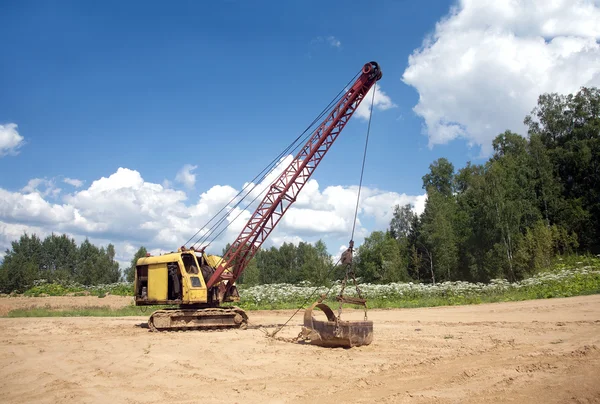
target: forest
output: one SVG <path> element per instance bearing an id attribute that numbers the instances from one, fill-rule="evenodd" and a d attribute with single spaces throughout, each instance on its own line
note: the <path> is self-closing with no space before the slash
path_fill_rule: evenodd
<path id="1" fill-rule="evenodd" d="M 121 278 L 121 272 L 118 264 L 115 260 L 115 250 L 114 245 L 110 244 L 105 248 L 95 246 L 86 239 L 78 246 L 74 239 L 65 234 L 59 236 L 53 234 L 42 240 L 36 235 L 23 234 L 19 240 L 12 242 L 12 250 L 7 250 L 0 268 L 0 291 L 4 293 L 21 292 L 34 285 L 35 281 L 58 282 L 74 282 L 84 285 L 108 284 L 118 282 Z"/>
<path id="2" fill-rule="evenodd" d="M 357 250 L 355 256 L 355 271 L 363 282 L 376 283 L 404 282 L 437 283 L 447 281 L 487 282 L 492 279 L 506 279 L 512 282 L 533 276 L 562 255 L 600 253 L 600 91 L 596 88 L 582 88 L 575 95 L 542 94 L 537 105 L 524 120 L 528 132 L 526 137 L 509 131 L 500 134 L 493 140 L 493 154 L 485 164 L 469 164 L 457 170 L 445 157 L 434 161 L 421 179 L 428 196 L 423 214 L 416 215 L 411 206 L 395 206 L 388 229 L 372 232 Z M 0 292 L 24 291 L 36 280 L 77 282 L 86 285 L 132 280 L 134 262 L 147 253 L 143 246 L 122 273 L 114 259 L 114 246 L 96 247 L 86 240 L 78 246 L 68 235 L 52 235 L 42 240 L 35 235 L 23 234 L 6 253 L 0 268 Z M 280 247 L 260 250 L 240 280 L 242 284 L 299 283 L 324 284 L 343 276 L 343 270 L 333 262 L 324 243 L 320 241 L 314 244 L 302 242 L 297 245 L 285 243 Z"/>

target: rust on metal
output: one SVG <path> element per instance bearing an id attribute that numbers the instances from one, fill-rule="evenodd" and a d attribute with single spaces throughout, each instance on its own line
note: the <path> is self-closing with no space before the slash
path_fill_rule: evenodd
<path id="1" fill-rule="evenodd" d="M 331 308 L 320 301 L 317 301 L 305 311 L 304 318 L 304 325 L 301 334 L 305 339 L 309 340 L 310 344 L 326 347 L 339 347 L 350 348 L 365 345 L 369 345 L 373 339 L 373 322 L 369 320 L 359 321 L 343 321 L 337 318 Z M 320 309 L 327 317 L 326 321 L 315 319 L 312 312 L 316 308 Z"/>

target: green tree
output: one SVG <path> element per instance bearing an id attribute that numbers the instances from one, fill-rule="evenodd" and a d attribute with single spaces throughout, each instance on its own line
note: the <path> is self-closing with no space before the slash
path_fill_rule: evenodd
<path id="1" fill-rule="evenodd" d="M 11 243 L 12 250 L 7 250 L 4 259 L 0 268 L 0 289 L 4 292 L 22 292 L 33 285 L 33 281 L 39 278 L 40 274 L 40 264 L 42 260 L 43 253 L 41 240 L 34 234 L 30 236 L 26 233 L 21 236 L 19 240 Z"/>
<path id="2" fill-rule="evenodd" d="M 580 248 L 600 253 L 600 90 L 596 88 L 583 88 L 574 95 L 543 94 L 539 97 L 538 104 L 525 120 L 531 138 L 539 137 L 545 147 L 554 172 L 560 184 L 563 203 L 555 208 L 555 217 L 550 216 L 550 221 L 563 226 L 570 232 L 575 232 L 579 236 Z"/>
<path id="3" fill-rule="evenodd" d="M 396 239 L 388 232 L 374 231 L 371 235 L 367 237 L 362 245 L 358 248 L 355 266 L 357 275 L 367 282 L 385 283 L 411 280 L 407 271 L 408 264 L 407 260 L 401 255 L 399 245 Z"/>
<path id="4" fill-rule="evenodd" d="M 411 230 L 411 226 L 414 221 L 415 214 L 412 209 L 412 204 L 407 204 L 403 206 L 396 205 L 394 208 L 394 212 L 390 224 L 390 232 L 394 238 L 399 239 L 408 237 Z"/>
<path id="5" fill-rule="evenodd" d="M 251 259 L 243 273 L 239 277 L 237 282 L 241 284 L 247 285 L 249 286 L 258 285 L 260 281 L 260 274 L 256 259 L 255 257 Z"/>
<path id="6" fill-rule="evenodd" d="M 98 266 L 100 258 L 100 250 L 87 239 L 85 239 L 79 246 L 78 254 L 75 273 L 75 277 L 76 281 L 84 285 L 93 285 L 98 276 Z"/>
<path id="7" fill-rule="evenodd" d="M 298 261 L 302 281 L 303 280 L 308 281 L 316 285 L 323 285 L 327 283 L 332 275 L 332 266 L 331 257 L 327 252 L 327 248 L 325 244 L 322 240 L 318 240 L 314 246 L 309 243 L 300 242 L 298 246 Z"/>
<path id="8" fill-rule="evenodd" d="M 278 249 L 277 258 L 277 267 L 281 273 L 280 278 L 285 283 L 295 283 L 299 282 L 301 276 L 297 260 L 297 247 L 292 243 L 288 243 L 284 242 Z"/>
<path id="9" fill-rule="evenodd" d="M 99 265 L 97 269 L 97 274 L 96 278 L 94 282 L 98 284 L 105 284 L 114 283 L 119 281 L 121 276 L 118 262 L 115 261 L 115 250 L 114 245 L 109 243 L 106 250 L 102 247 L 100 250 L 100 260 Z"/>
<path id="10" fill-rule="evenodd" d="M 538 221 L 531 227 L 526 229 L 525 234 L 518 237 L 515 252 L 515 267 L 519 273 L 524 273 L 533 274 L 550 265 L 553 254 L 553 243 L 552 230 L 542 221 Z"/>
<path id="11" fill-rule="evenodd" d="M 454 224 L 456 213 L 456 200 L 454 195 L 455 187 L 455 177 L 453 165 L 446 158 L 441 158 L 430 164 L 430 172 L 423 177 L 423 187 L 427 192 L 428 197 L 421 220 L 420 236 L 416 246 L 424 253 L 428 261 L 432 281 L 444 279 L 449 280 L 456 278 L 455 274 L 458 260 L 457 241 L 454 228 Z"/>
<path id="12" fill-rule="evenodd" d="M 432 188 L 444 196 L 451 196 L 454 190 L 453 182 L 454 174 L 454 166 L 445 158 L 439 158 L 430 165 L 430 172 L 422 177 L 423 183 L 423 188 L 426 189 Z"/>
<path id="13" fill-rule="evenodd" d="M 494 244 L 494 231 L 488 214 L 489 210 L 484 204 L 487 195 L 485 169 L 484 165 L 473 165 L 468 162 L 465 167 L 458 172 L 455 179 L 457 189 L 456 202 L 455 231 L 458 250 L 458 276 L 463 280 L 488 281 L 492 276 L 486 261 L 486 253 Z"/>
<path id="14" fill-rule="evenodd" d="M 503 275 L 512 281 L 520 278 L 524 275 L 515 270 L 514 259 L 517 238 L 524 233 L 526 229 L 542 218 L 537 205 L 537 198 L 535 192 L 535 178 L 530 156 L 527 152 L 527 141 L 518 135 L 508 131 L 496 137 L 493 143 L 495 153 L 491 160 L 486 164 L 485 183 L 485 191 L 483 197 L 484 208 L 488 215 L 488 225 L 495 231 L 493 253 L 488 254 L 488 264 L 493 267 L 492 271 L 496 276 L 505 268 Z"/>
<path id="15" fill-rule="evenodd" d="M 259 278 L 261 284 L 284 283 L 286 280 L 285 272 L 280 268 L 279 249 L 272 247 L 269 249 L 260 249 L 255 256 L 259 270 Z"/>
<path id="16" fill-rule="evenodd" d="M 50 236 L 46 237 L 42 243 L 42 253 L 40 267 L 42 274 L 39 275 L 48 281 L 65 281 L 71 279 L 74 274 L 78 247 L 73 239 L 64 234 L 59 236 L 52 233 Z"/>
<path id="17" fill-rule="evenodd" d="M 137 261 L 141 258 L 146 257 L 147 253 L 147 249 L 143 246 L 141 246 L 136 253 L 132 259 L 130 263 L 130 266 L 126 269 L 125 274 L 126 280 L 129 282 L 133 282 L 135 275 L 135 270 L 137 263 Z"/>
<path id="18" fill-rule="evenodd" d="M 454 225 L 456 210 L 455 199 L 451 196 L 442 195 L 435 187 L 428 187 L 428 197 L 422 219 L 422 238 L 426 255 L 434 269 L 436 280 L 456 280 L 458 256 L 457 239 L 455 234 Z"/>

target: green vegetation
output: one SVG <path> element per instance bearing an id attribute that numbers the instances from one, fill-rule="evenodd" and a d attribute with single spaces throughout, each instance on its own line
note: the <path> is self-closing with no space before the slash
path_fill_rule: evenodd
<path id="1" fill-rule="evenodd" d="M 42 280 L 40 281 L 34 281 L 34 286 L 26 290 L 23 295 L 32 297 L 45 296 L 65 296 L 69 295 L 78 296 L 83 296 L 87 295 L 96 296 L 116 295 L 121 296 L 133 296 L 133 284 L 129 282 L 124 282 L 109 284 L 92 285 L 88 286 L 72 282 L 60 283 L 57 282 L 51 283 Z"/>
<path id="2" fill-rule="evenodd" d="M 297 245 L 290 243 L 284 243 L 280 248 L 260 249 L 238 281 L 239 284 L 252 285 L 279 283 L 290 283 L 309 282 L 315 284 L 324 284 L 331 280 L 336 278 L 332 270 L 333 266 L 325 244 L 320 240 L 313 245 L 302 241 Z M 223 256 L 229 247 L 229 243 L 223 250 Z"/>
<path id="3" fill-rule="evenodd" d="M 588 257 L 575 265 L 567 268 L 561 263 L 556 265 L 552 270 L 548 270 L 521 281 L 512 282 L 502 279 L 495 279 L 488 283 L 475 283 L 460 281 L 436 283 L 400 283 L 378 284 L 362 283 L 360 287 L 363 296 L 367 298 L 371 308 L 400 308 L 471 304 L 563 297 L 600 293 L 600 259 Z M 299 307 L 307 302 L 311 303 L 330 289 L 328 303 L 336 307 L 337 303 L 331 298 L 338 294 L 341 286 L 337 283 L 327 287 L 315 288 L 309 285 L 303 286 L 284 284 L 262 285 L 244 288 L 240 291 L 242 300 L 238 306 L 248 309 L 275 309 Z"/>
<path id="4" fill-rule="evenodd" d="M 66 235 L 57 236 L 53 234 L 47 237 L 43 241 L 35 235 L 23 234 L 19 240 L 12 243 L 12 249 L 7 251 L 0 268 L 0 292 L 8 293 L 13 292 L 23 292 L 40 282 L 55 283 L 57 289 L 64 288 L 66 284 L 75 282 L 86 286 L 119 282 L 121 275 L 118 264 L 115 260 L 115 250 L 113 245 L 109 244 L 107 248 L 94 246 L 87 239 L 77 246 L 74 240 Z M 56 291 L 47 294 L 62 293 L 62 290 Z"/>
<path id="5" fill-rule="evenodd" d="M 494 155 L 483 165 L 468 164 L 457 172 L 447 159 L 441 158 L 430 164 L 430 172 L 423 176 L 423 188 L 427 190 L 428 197 L 423 214 L 415 215 L 409 206 L 396 206 L 388 231 L 373 232 L 358 249 L 357 272 L 366 282 L 380 283 L 404 281 L 408 275 L 413 281 L 433 283 L 448 281 L 488 282 L 492 279 L 507 279 L 512 282 L 528 278 L 551 266 L 556 257 L 572 254 L 600 253 L 600 91 L 596 88 L 583 88 L 577 94 L 565 96 L 550 94 L 540 95 L 537 107 L 524 119 L 528 129 L 528 139 L 508 131 L 498 136 L 493 142 Z"/>
<path id="6" fill-rule="evenodd" d="M 557 263 L 553 268 L 521 281 L 511 283 L 503 279 L 493 280 L 489 283 L 474 283 L 459 281 L 434 284 L 415 283 L 361 284 L 361 291 L 367 299 L 370 308 L 410 308 L 475 304 L 566 297 L 600 293 L 600 259 L 589 257 L 572 257 L 571 259 Z M 236 305 L 248 310 L 296 309 L 313 303 L 323 293 L 329 291 L 330 300 L 325 301 L 333 307 L 337 307 L 337 303 L 331 298 L 339 292 L 340 286 L 338 282 L 326 287 L 316 288 L 312 285 L 270 284 L 243 287 L 241 293 L 243 300 Z M 104 307 L 81 308 L 66 310 L 57 310 L 42 308 L 13 310 L 7 316 L 12 317 L 59 317 L 82 316 L 147 316 L 154 310 L 165 306 L 139 307 L 130 306 L 120 309 L 112 309 Z"/>
<path id="7" fill-rule="evenodd" d="M 114 309 L 98 306 L 100 307 L 94 307 L 70 309 L 58 309 L 39 308 L 17 309 L 13 310 L 8 313 L 7 317 L 112 317 L 135 316 L 148 316 L 155 310 L 166 307 L 164 306 L 153 306 L 141 307 L 129 306 L 118 309 Z"/>

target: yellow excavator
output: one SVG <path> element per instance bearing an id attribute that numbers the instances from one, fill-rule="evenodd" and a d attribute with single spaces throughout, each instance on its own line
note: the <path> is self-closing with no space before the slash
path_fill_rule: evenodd
<path id="1" fill-rule="evenodd" d="M 136 266 L 134 286 L 135 296 L 135 304 L 139 306 L 150 305 L 178 305 L 180 309 L 164 309 L 153 312 L 148 321 L 149 328 L 153 331 L 198 329 L 227 328 L 235 327 L 246 328 L 248 317 L 244 311 L 235 307 L 219 307 L 217 299 L 209 294 L 206 282 L 222 261 L 221 257 L 181 247 L 175 252 L 154 256 L 148 255 L 138 260 Z M 239 296 L 236 288 L 227 301 L 232 302 L 239 301 Z M 230 274 L 228 267 L 223 273 Z"/>
<path id="2" fill-rule="evenodd" d="M 149 328 L 154 331 L 226 328 L 247 328 L 248 316 L 241 308 L 222 304 L 239 301 L 239 295 L 235 282 L 243 272 L 260 247 L 296 199 L 299 193 L 369 91 L 383 75 L 377 62 L 369 62 L 364 65 L 351 82 L 351 86 L 347 85 L 321 114 L 316 120 L 325 117 L 315 130 L 307 134 L 308 139 L 292 161 L 270 185 L 262 200 L 236 239 L 222 257 L 205 253 L 205 247 L 195 249 L 182 246 L 175 252 L 140 258 L 136 264 L 134 285 L 136 305 L 172 305 L 178 307 L 158 310 L 152 313 L 148 321 Z M 331 330 L 339 330 L 341 323 L 332 318 Z M 358 330 L 368 338 L 369 324 L 363 322 L 366 328 Z M 312 322 L 312 328 L 319 328 Z"/>

